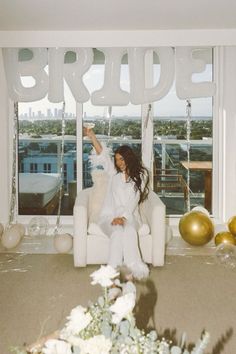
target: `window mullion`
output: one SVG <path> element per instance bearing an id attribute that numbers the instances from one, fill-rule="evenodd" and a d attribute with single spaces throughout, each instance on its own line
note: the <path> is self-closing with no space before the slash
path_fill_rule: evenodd
<path id="1" fill-rule="evenodd" d="M 77 155 L 77 191 L 81 191 L 83 188 L 83 106 L 82 104 L 77 102 L 76 105 L 76 129 Z"/>
<path id="2" fill-rule="evenodd" d="M 142 104 L 141 108 L 142 122 L 142 159 L 145 165 L 150 171 L 150 179 L 151 187 L 153 187 L 152 183 L 153 183 L 152 173 L 153 173 L 152 169 L 153 161 L 153 115 L 152 104 L 146 103 L 147 104 Z M 146 77 L 145 85 L 148 89 L 153 86 L 153 51 L 151 50 L 146 53 L 145 60 L 145 79 Z"/>

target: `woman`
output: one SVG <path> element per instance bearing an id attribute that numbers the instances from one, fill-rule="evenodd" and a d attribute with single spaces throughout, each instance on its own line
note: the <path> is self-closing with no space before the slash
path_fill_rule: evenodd
<path id="1" fill-rule="evenodd" d="M 109 176 L 107 190 L 99 217 L 98 223 L 101 228 L 110 238 L 110 250 L 108 264 L 115 268 L 123 265 L 127 266 L 134 278 L 141 279 L 147 277 L 149 272 L 147 265 L 142 261 L 138 245 L 138 240 L 137 229 L 141 224 L 138 206 L 147 198 L 149 190 L 148 186 L 149 180 L 148 170 L 143 166 L 141 162 L 129 146 L 121 146 L 115 151 L 114 164 L 109 155 L 108 149 L 98 141 L 95 134 L 92 129 L 84 128 L 84 132 L 91 140 L 96 153 L 95 158 L 93 157 L 93 163 L 101 164 Z"/>

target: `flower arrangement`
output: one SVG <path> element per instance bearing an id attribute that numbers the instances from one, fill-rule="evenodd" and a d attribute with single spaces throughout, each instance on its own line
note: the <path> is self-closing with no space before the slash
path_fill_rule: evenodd
<path id="1" fill-rule="evenodd" d="M 135 286 L 130 280 L 122 284 L 118 278 L 119 273 L 109 265 L 101 267 L 90 275 L 92 279 L 91 285 L 99 284 L 103 287 L 104 294 L 97 299 L 97 302 L 89 304 L 87 308 L 80 306 L 75 307 L 67 318 L 67 322 L 62 330 L 57 332 L 56 338 L 52 338 L 36 343 L 28 348 L 27 351 L 14 348 L 15 353 L 20 354 L 32 353 L 37 354 L 132 354 L 190 354 L 185 348 L 184 339 L 181 346 L 174 346 L 163 338 L 159 340 L 156 331 L 152 331 L 146 334 L 143 330 L 138 329 L 136 325 L 133 310 L 135 306 L 136 290 Z M 209 341 L 209 333 L 204 333 L 202 337 L 191 352 L 191 354 L 202 354 Z"/>

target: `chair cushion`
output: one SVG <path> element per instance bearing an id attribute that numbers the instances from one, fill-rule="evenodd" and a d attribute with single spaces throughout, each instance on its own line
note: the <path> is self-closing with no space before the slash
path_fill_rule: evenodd
<path id="1" fill-rule="evenodd" d="M 99 224 L 92 222 L 89 225 L 88 230 L 88 234 L 92 235 L 96 235 L 101 236 L 107 238 L 108 236 L 104 233 Z M 148 224 L 143 224 L 139 227 L 138 232 L 139 236 L 145 236 L 149 234 L 150 233 L 150 229 Z"/>
<path id="2" fill-rule="evenodd" d="M 100 225 L 97 224 L 93 222 L 89 224 L 88 230 L 88 234 L 93 235 L 101 236 L 107 238 L 109 237 L 103 232 L 103 231 L 100 226 Z"/>

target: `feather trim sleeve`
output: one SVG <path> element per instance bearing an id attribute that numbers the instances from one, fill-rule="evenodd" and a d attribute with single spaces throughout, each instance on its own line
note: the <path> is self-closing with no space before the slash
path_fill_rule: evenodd
<path id="1" fill-rule="evenodd" d="M 95 149 L 93 149 L 90 156 L 89 155 L 89 159 L 92 169 L 103 169 L 109 174 L 114 174 L 115 172 L 114 164 L 112 160 L 112 149 L 107 147 L 107 145 L 103 142 L 101 142 L 102 148 L 102 152 L 99 154 L 96 153 Z"/>

